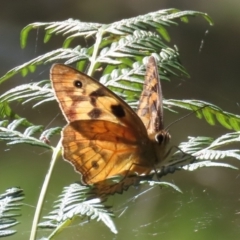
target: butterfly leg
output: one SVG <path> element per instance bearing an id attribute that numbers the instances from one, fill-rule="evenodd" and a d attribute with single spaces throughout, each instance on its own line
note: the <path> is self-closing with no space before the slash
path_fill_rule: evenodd
<path id="1" fill-rule="evenodd" d="M 190 164 L 192 164 L 196 159 L 195 157 L 190 154 L 183 151 L 178 147 L 176 146 L 174 146 L 170 148 L 167 153 L 166 152 L 164 159 L 165 157 L 167 158 L 171 151 L 175 148 L 182 153 L 182 155 L 180 159 L 171 161 L 166 164 L 162 166 L 161 170 L 157 173 L 158 178 L 162 178 L 161 177 L 166 175 L 170 173 L 174 173 L 177 170 L 181 170 L 183 166 Z"/>

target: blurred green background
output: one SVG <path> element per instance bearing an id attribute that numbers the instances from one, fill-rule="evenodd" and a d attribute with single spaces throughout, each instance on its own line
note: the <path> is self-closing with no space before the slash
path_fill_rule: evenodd
<path id="1" fill-rule="evenodd" d="M 201 18 L 190 18 L 190 24 L 180 23 L 179 27 L 173 27 L 169 30 L 172 38 L 171 45 L 178 45 L 181 55 L 181 61 L 191 75 L 191 79 L 173 79 L 171 83 L 162 83 L 165 98 L 188 99 L 201 99 L 217 105 L 227 111 L 239 114 L 240 110 L 240 100 L 239 96 L 240 82 L 240 13 L 240 0 L 234 0 L 200 0 L 196 1 L 152 0 L 104 0 L 100 1 L 94 0 L 81 1 L 73 0 L 32 0 L 23 1 L 2 1 L 0 5 L 0 76 L 4 75 L 8 70 L 50 50 L 60 47 L 64 38 L 60 37 L 53 38 L 47 45 L 43 44 L 44 31 L 32 31 L 29 38 L 27 48 L 22 50 L 19 43 L 19 37 L 21 29 L 31 22 L 44 22 L 65 20 L 69 18 L 79 19 L 83 21 L 107 23 L 167 8 L 178 8 L 182 10 L 194 10 L 206 12 L 214 19 L 215 26 L 211 27 Z M 116 216 L 115 221 L 120 234 L 114 236 L 102 223 L 94 222 L 81 224 L 76 222 L 65 229 L 57 239 L 163 239 L 171 240 L 192 239 L 239 239 L 240 235 L 240 182 L 239 171 L 220 168 L 210 168 L 196 171 L 192 173 L 182 171 L 166 177 L 163 180 L 175 183 L 182 189 L 183 194 L 178 193 L 171 189 L 149 188 L 133 188 L 121 195 L 116 195 L 110 198 L 109 203 L 113 206 Z M 50 162 L 51 153 L 39 148 L 22 145 L 9 147 L 2 141 L 0 147 L 0 193 L 12 186 L 19 186 L 24 189 L 26 196 L 20 224 L 16 228 L 19 233 L 7 239 L 29 239 L 31 223 L 41 186 Z M 218 125 L 211 127 L 203 121 L 197 120 L 193 115 L 170 127 L 174 145 L 187 140 L 187 136 L 208 136 L 217 137 L 228 131 Z M 36 124 L 41 124 L 47 127 L 63 126 L 65 122 L 56 103 L 51 103 L 32 110 L 30 105 L 15 104 L 14 108 L 20 114 Z M 71 165 L 59 159 L 50 186 L 44 207 L 43 215 L 51 211 L 52 204 L 64 186 L 79 180 L 79 175 L 75 173 Z M 35 74 L 29 74 L 25 79 L 18 75 L 1 85 L 1 93 L 20 83 L 48 79 L 50 64 L 39 68 Z M 176 115 L 166 112 L 165 117 L 166 125 L 184 115 Z M 40 230 L 38 237 L 48 236 L 49 232 Z M 239 162 L 230 158 L 228 162 L 240 167 Z M 52 139 L 51 144 L 57 143 L 57 139 Z"/>

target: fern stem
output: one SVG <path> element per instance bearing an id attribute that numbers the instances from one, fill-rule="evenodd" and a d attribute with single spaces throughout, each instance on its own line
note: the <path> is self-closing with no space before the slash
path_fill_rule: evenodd
<path id="1" fill-rule="evenodd" d="M 72 223 L 75 218 L 74 216 L 73 218 L 69 219 L 67 219 L 58 225 L 54 231 L 49 235 L 47 239 L 49 239 L 49 240 L 54 238 L 57 234 L 59 234 L 60 231 Z"/>
<path id="2" fill-rule="evenodd" d="M 96 41 L 94 45 L 94 48 L 93 53 L 90 59 L 91 63 L 87 74 L 90 76 L 92 76 L 93 71 L 96 61 L 96 60 L 98 53 L 100 44 L 101 44 L 103 32 L 102 28 L 101 27 L 96 35 Z"/>
<path id="3" fill-rule="evenodd" d="M 51 161 L 49 169 L 45 177 L 39 197 L 33 221 L 32 226 L 30 237 L 30 240 L 34 240 L 36 236 L 37 231 L 37 227 L 40 216 L 41 211 L 42 209 L 43 203 L 49 184 L 56 161 L 61 148 L 61 141 L 59 141 L 53 152 Z"/>

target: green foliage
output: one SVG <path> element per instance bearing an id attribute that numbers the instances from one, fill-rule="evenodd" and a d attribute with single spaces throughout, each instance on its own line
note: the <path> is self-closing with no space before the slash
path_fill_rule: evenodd
<path id="1" fill-rule="evenodd" d="M 196 113 L 196 116 L 201 119 L 203 118 L 211 125 L 215 125 L 216 120 L 224 127 L 230 130 L 240 131 L 240 115 L 229 113 L 212 104 L 199 100 L 176 100 L 170 99 L 165 101 L 165 104 L 170 107 L 178 107 L 197 112 Z"/>
<path id="2" fill-rule="evenodd" d="M 19 188 L 15 187 L 8 189 L 2 194 L 0 194 L 0 237 L 4 237 L 9 236 L 17 232 L 15 231 L 17 230 L 8 229 L 18 224 L 19 222 L 14 218 L 20 216 L 20 214 L 12 211 L 18 211 L 22 205 L 21 201 L 24 199 L 23 190 Z"/>
<path id="3" fill-rule="evenodd" d="M 31 126 L 25 129 L 23 133 L 17 130 L 18 127 L 22 125 L 23 122 L 25 122 L 25 119 L 21 118 L 23 119 L 14 120 L 14 121 L 10 123 L 6 120 L 0 121 L 0 140 L 8 141 L 8 145 L 20 144 L 21 143 L 52 149 L 53 147 L 46 143 L 44 142 L 48 142 L 50 137 L 55 134 L 59 134 L 62 128 L 58 127 L 52 128 L 44 131 L 41 135 L 39 139 L 32 136 L 33 135 L 38 132 L 42 132 L 43 128 L 43 126 Z"/>
<path id="4" fill-rule="evenodd" d="M 113 215 L 109 208 L 101 203 L 106 199 L 102 198 L 97 198 L 89 192 L 90 188 L 76 183 L 64 188 L 63 193 L 59 196 L 59 200 L 57 200 L 53 211 L 49 213 L 49 215 L 43 218 L 48 220 L 39 224 L 40 227 L 50 227 L 56 230 L 47 238 L 50 239 L 57 234 L 61 230 L 62 226 L 68 224 L 78 217 L 80 217 L 83 221 L 85 216 L 90 219 L 95 219 L 98 221 L 102 221 L 112 232 L 116 234 L 117 232 L 116 228 L 112 219 L 111 218 Z"/>
<path id="5" fill-rule="evenodd" d="M 42 81 L 25 84 L 17 86 L 11 89 L 0 96 L 0 102 L 6 105 L 6 104 L 14 101 L 18 101 L 22 102 L 23 105 L 32 101 L 37 101 L 37 103 L 32 107 L 35 107 L 45 102 L 52 101 L 54 100 L 53 92 L 51 88 L 50 81 L 48 80 L 42 80 Z M 11 115 L 9 114 L 4 114 L 6 115 L 1 114 L 1 117 L 5 117 Z"/>
<path id="6" fill-rule="evenodd" d="M 48 42 L 54 34 L 61 34 L 64 36 L 72 34 L 66 38 L 67 43 L 63 44 L 64 47 L 68 47 L 72 39 L 79 37 L 89 38 L 89 36 L 96 36 L 96 42 L 88 48 L 82 48 L 82 46 L 77 46 L 74 48 L 64 48 L 56 50 L 34 59 L 22 65 L 11 70 L 0 79 L 0 83 L 20 72 L 25 76 L 30 72 L 34 72 L 37 65 L 62 59 L 68 59 L 65 63 L 77 62 L 78 69 L 82 71 L 87 67 L 87 60 L 91 55 L 91 65 L 88 74 L 92 76 L 92 70 L 98 68 L 100 64 L 104 63 L 116 65 L 117 64 L 121 66 L 114 66 L 120 69 L 131 62 L 129 58 L 131 57 L 140 60 L 143 56 L 147 56 L 152 52 L 159 52 L 167 47 L 161 40 L 160 35 L 166 39 L 170 39 L 166 27 L 177 24 L 174 20 L 180 19 L 184 22 L 188 22 L 188 16 L 202 16 L 212 25 L 213 23 L 209 16 L 204 13 L 193 11 L 180 11 L 176 9 L 167 9 L 128 19 L 115 22 L 111 24 L 87 23 L 71 19 L 62 22 L 42 23 L 33 23 L 27 26 L 22 30 L 21 37 L 21 46 L 25 47 L 27 42 L 27 38 L 30 30 L 38 28 L 44 28 L 46 32 L 44 39 L 44 42 Z M 152 29 L 152 32 L 147 32 L 146 29 Z"/>
<path id="7" fill-rule="evenodd" d="M 176 152 L 171 158 L 169 162 L 170 165 L 174 165 L 175 169 L 182 169 L 186 170 L 191 171 L 204 167 L 226 167 L 231 168 L 236 170 L 237 168 L 227 163 L 223 163 L 217 162 L 221 159 L 228 158 L 234 158 L 240 160 L 240 149 L 232 149 L 222 150 L 226 145 L 235 144 L 240 142 L 240 132 L 234 132 L 225 134 L 214 140 L 213 138 L 207 137 L 200 137 L 202 136 L 194 137 L 189 137 L 189 142 L 182 142 L 179 146 L 180 151 Z M 195 160 L 188 164 L 182 164 L 181 167 L 176 167 L 176 162 L 184 163 L 188 160 Z M 180 157 L 183 153 L 184 153 L 184 156 Z"/>
<path id="8" fill-rule="evenodd" d="M 114 213 L 112 212 L 110 207 L 103 204 L 106 200 L 108 196 L 105 194 L 99 194 L 99 189 L 97 188 L 84 186 L 78 183 L 74 183 L 67 187 L 65 187 L 58 200 L 55 201 L 54 210 L 47 215 L 42 218 L 46 219 L 48 220 L 39 224 L 39 227 L 46 228 L 51 228 L 55 230 L 49 235 L 47 239 L 51 239 L 57 235 L 61 231 L 64 226 L 68 225 L 81 216 L 81 221 L 85 221 L 87 217 L 87 219 L 102 221 L 113 233 L 117 234 L 117 230 L 113 221 L 110 217 L 114 217 Z M 140 184 L 147 184 L 150 186 L 159 185 L 162 187 L 171 187 L 180 193 L 181 191 L 176 185 L 166 182 L 152 181 L 143 179 L 147 177 L 143 177 L 139 176 L 138 180 Z M 113 182 L 116 181 L 116 183 L 120 180 L 117 177 L 112 179 Z M 118 184 L 115 185 L 117 186 L 113 187 L 114 193 L 116 193 L 116 187 L 120 186 Z M 96 194 L 98 191 L 98 198 L 96 198 Z M 136 182 L 136 175 L 134 179 Z"/>
<path id="9" fill-rule="evenodd" d="M 145 72 L 145 63 L 148 56 L 153 55 L 157 60 L 161 80 L 170 81 L 172 76 L 184 76 L 188 78 L 188 74 L 180 62 L 178 50 L 169 46 L 170 36 L 166 28 L 177 24 L 176 19 L 187 23 L 189 16 L 202 16 L 211 26 L 213 22 L 207 14 L 194 11 L 180 11 L 176 9 L 168 9 L 108 24 L 92 23 L 87 23 L 71 19 L 62 22 L 40 23 L 31 23 L 21 31 L 21 47 L 26 47 L 28 35 L 31 30 L 38 28 L 45 30 L 45 36 L 43 40 L 46 44 L 56 33 L 64 36 L 63 47 L 37 57 L 9 71 L 0 80 L 0 84 L 20 72 L 23 76 L 36 71 L 38 65 L 59 61 L 63 61 L 66 64 L 74 64 L 78 70 L 83 71 L 92 76 L 100 74 L 100 82 L 115 92 L 134 108 L 137 104 L 142 88 Z M 172 186 L 175 190 L 180 191 L 178 187 L 172 184 L 164 182 L 159 182 L 159 178 L 170 172 L 183 169 L 190 171 L 203 167 L 216 166 L 235 168 L 231 165 L 212 161 L 230 157 L 240 160 L 240 153 L 238 149 L 225 150 L 219 149 L 227 145 L 239 142 L 239 132 L 225 134 L 214 140 L 208 137 L 191 138 L 187 143 L 183 143 L 179 146 L 178 150 L 162 168 L 156 170 L 149 176 L 123 179 L 119 184 L 119 179 L 109 180 L 116 183 L 111 189 L 106 185 L 102 192 L 95 191 L 94 186 L 83 186 L 75 184 L 65 188 L 55 205 L 55 210 L 49 213 L 46 221 L 41 223 L 40 227 L 50 227 L 55 229 L 48 239 L 52 239 L 67 224 L 77 217 L 88 217 L 102 221 L 114 233 L 118 233 L 111 218 L 112 212 L 102 202 L 108 197 L 106 193 L 111 194 L 125 190 L 134 183 L 141 184 Z M 31 123 L 14 113 L 9 104 L 16 101 L 25 104 L 33 103 L 33 107 L 37 107 L 41 104 L 46 103 L 55 99 L 49 80 L 43 80 L 37 83 L 31 83 L 20 85 L 0 95 L 0 140 L 5 140 L 9 144 L 15 144 L 24 143 L 53 150 L 52 160 L 40 194 L 30 239 L 35 239 L 37 224 L 44 198 L 60 148 L 60 141 L 56 147 L 51 146 L 49 139 L 54 135 L 60 133 L 61 128 L 57 127 L 49 129 L 43 131 L 43 127 Z M 204 119 L 212 126 L 217 120 L 225 129 L 239 131 L 240 125 L 240 116 L 226 112 L 212 104 L 198 100 L 164 100 L 164 106 L 170 109 L 180 108 L 195 112 L 198 118 Z M 75 38 L 81 38 L 89 41 L 88 46 L 70 46 Z M 151 177 L 157 172 L 158 179 L 154 181 Z M 39 138 L 35 137 L 36 133 L 41 133 Z M 89 40 L 90 36 L 97 40 Z"/>
<path id="10" fill-rule="evenodd" d="M 0 117 L 1 119 L 8 118 L 12 120 L 13 119 L 21 119 L 21 117 L 13 111 L 9 105 L 9 101 L 5 101 L 1 99 L 1 95 L 0 97 Z M 21 123 L 23 126 L 30 126 L 32 125 L 29 121 L 28 122 L 26 118 L 23 122 L 22 120 Z"/>

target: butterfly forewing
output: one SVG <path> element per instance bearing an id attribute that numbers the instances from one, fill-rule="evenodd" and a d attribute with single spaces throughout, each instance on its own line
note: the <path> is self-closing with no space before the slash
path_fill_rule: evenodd
<path id="1" fill-rule="evenodd" d="M 156 169 L 156 165 L 162 162 L 166 157 L 166 151 L 170 138 L 170 134 L 164 130 L 163 117 L 163 101 L 161 85 L 159 77 L 157 64 L 155 58 L 151 55 L 148 60 L 143 88 L 140 98 L 137 113 L 143 122 L 147 130 L 149 137 L 153 142 L 155 150 L 156 157 L 155 166 L 152 167 Z"/>
<path id="2" fill-rule="evenodd" d="M 147 130 L 149 135 L 155 134 L 160 131 L 164 129 L 163 120 L 162 93 L 160 81 L 157 66 L 155 59 L 151 56 L 148 61 L 146 68 L 145 81 L 144 79 L 143 89 L 140 98 L 137 113 L 143 122 Z"/>
<path id="3" fill-rule="evenodd" d="M 116 95 L 94 79 L 83 73 L 78 71 L 75 69 L 62 64 L 54 64 L 51 69 L 50 76 L 55 94 L 64 115 L 68 122 L 72 122 L 78 120 L 86 120 L 90 119 L 94 120 L 99 119 L 114 122 L 126 126 L 131 126 L 143 139 L 147 135 L 143 124 L 134 111 L 122 100 Z"/>

